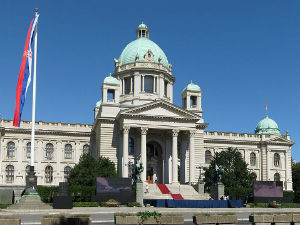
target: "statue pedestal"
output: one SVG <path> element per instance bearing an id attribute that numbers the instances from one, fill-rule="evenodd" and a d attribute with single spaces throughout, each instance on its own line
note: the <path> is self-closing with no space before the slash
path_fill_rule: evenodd
<path id="1" fill-rule="evenodd" d="M 143 182 L 137 182 L 136 185 L 136 202 L 138 202 L 142 208 L 143 205 L 143 196 L 144 192 L 143 187 Z"/>
<path id="2" fill-rule="evenodd" d="M 220 200 L 223 195 L 224 198 L 224 184 L 220 183 L 216 183 L 218 184 L 215 184 L 210 187 L 211 197 L 215 200 Z"/>
<path id="3" fill-rule="evenodd" d="M 197 187 L 197 192 L 200 194 L 204 194 L 204 183 L 202 182 L 198 182 L 200 183 L 197 183 L 196 189 Z"/>

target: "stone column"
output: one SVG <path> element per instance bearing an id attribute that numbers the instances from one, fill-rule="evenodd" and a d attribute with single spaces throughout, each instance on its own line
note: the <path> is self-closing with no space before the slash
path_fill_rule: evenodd
<path id="1" fill-rule="evenodd" d="M 178 152 L 177 146 L 177 142 L 178 132 L 180 131 L 176 130 L 172 130 L 172 183 L 178 183 L 178 155 L 177 150 Z"/>
<path id="2" fill-rule="evenodd" d="M 266 180 L 269 181 L 271 180 L 270 173 L 271 166 L 271 162 L 270 160 L 271 154 L 270 149 L 268 149 L 267 145 L 266 148 L 266 171 L 267 169 L 266 173 L 267 177 L 266 175 Z"/>
<path id="3" fill-rule="evenodd" d="M 191 130 L 190 133 L 190 142 L 189 151 L 190 149 L 189 156 L 189 181 L 190 183 L 194 183 L 195 181 L 195 170 L 194 153 L 194 137 L 196 132 L 195 130 Z"/>
<path id="4" fill-rule="evenodd" d="M 284 185 L 286 191 L 287 189 L 287 183 L 289 178 L 288 175 L 288 156 L 287 152 L 284 153 L 285 157 L 285 180 Z"/>
<path id="5" fill-rule="evenodd" d="M 128 176 L 128 139 L 129 129 L 131 128 L 127 127 L 123 127 L 123 154 L 122 171 L 122 176 L 123 178 L 127 178 Z"/>
<path id="6" fill-rule="evenodd" d="M 102 92 L 103 96 L 103 102 L 106 103 L 107 103 L 107 89 L 105 88 L 103 88 L 103 94 Z"/>
<path id="7" fill-rule="evenodd" d="M 133 92 L 133 84 L 132 86 L 133 82 L 133 77 L 131 75 L 130 80 L 130 94 L 134 93 Z"/>
<path id="8" fill-rule="evenodd" d="M 147 179 L 146 178 L 147 162 L 146 147 L 146 136 L 148 129 L 149 128 L 143 127 L 141 129 L 141 161 L 143 165 L 144 169 L 141 175 L 141 179 L 144 183 Z"/>
<path id="9" fill-rule="evenodd" d="M 191 95 L 187 94 L 186 99 L 187 103 L 186 101 L 186 106 L 188 110 L 190 107 L 190 96 Z"/>
<path id="10" fill-rule="evenodd" d="M 144 75 L 142 75 L 142 92 L 144 92 Z"/>

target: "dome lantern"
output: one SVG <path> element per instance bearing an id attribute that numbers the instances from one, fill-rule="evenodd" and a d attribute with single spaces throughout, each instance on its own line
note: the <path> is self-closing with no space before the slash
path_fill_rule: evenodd
<path id="1" fill-rule="evenodd" d="M 149 28 L 142 22 L 138 27 L 136 31 L 137 35 L 137 39 L 141 38 L 145 38 L 149 39 Z"/>

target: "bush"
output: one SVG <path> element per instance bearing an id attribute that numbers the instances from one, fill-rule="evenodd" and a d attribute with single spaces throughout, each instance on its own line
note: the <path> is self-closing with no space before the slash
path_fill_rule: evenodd
<path id="1" fill-rule="evenodd" d="M 295 199 L 295 192 L 291 191 L 283 191 L 283 197 L 288 198 L 289 198 L 293 203 Z"/>
<path id="2" fill-rule="evenodd" d="M 137 202 L 128 202 L 127 205 L 129 207 L 140 207 L 140 204 Z"/>
<path id="3" fill-rule="evenodd" d="M 0 204 L 0 209 L 5 209 L 12 204 Z"/>
<path id="4" fill-rule="evenodd" d="M 68 182 L 70 186 L 79 185 L 88 186 L 92 186 L 96 185 L 96 178 L 99 177 L 117 177 L 117 173 L 115 167 L 115 165 L 109 158 L 101 157 L 98 159 L 96 159 L 89 154 L 82 154 L 80 158 L 79 163 L 74 166 L 70 173 L 70 175 L 68 179 Z"/>
<path id="5" fill-rule="evenodd" d="M 89 202 L 91 201 L 91 197 L 95 195 L 96 190 L 96 186 L 85 186 L 73 185 L 75 186 L 70 186 L 68 192 L 69 190 L 69 195 L 73 197 L 72 198 L 73 202 Z"/>
<path id="6" fill-rule="evenodd" d="M 42 186 L 38 185 L 37 187 L 37 191 L 39 195 L 40 196 L 42 201 L 46 203 L 52 203 L 53 201 L 53 199 L 56 195 L 57 197 L 58 191 L 58 186 Z"/>
<path id="7" fill-rule="evenodd" d="M 98 202 L 73 202 L 73 207 L 97 207 L 99 206 Z"/>

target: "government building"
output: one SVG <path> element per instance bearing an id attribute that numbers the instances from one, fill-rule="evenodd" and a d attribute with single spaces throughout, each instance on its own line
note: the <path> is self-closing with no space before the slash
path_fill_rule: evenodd
<path id="1" fill-rule="evenodd" d="M 71 169 L 77 163 L 82 154 L 89 153 L 96 158 L 101 156 L 110 158 L 115 164 L 121 177 L 133 177 L 134 164 L 139 156 L 144 166 L 142 177 L 143 181 L 150 183 L 155 179 L 158 183 L 171 184 L 193 184 L 197 182 L 200 174 L 200 168 L 208 167 L 214 154 L 232 147 L 236 148 L 240 151 L 250 170 L 256 173 L 257 180 L 268 181 L 283 181 L 284 190 L 292 190 L 291 160 L 291 148 L 293 144 L 288 133 L 282 135 L 276 123 L 267 116 L 258 123 L 254 133 L 238 133 L 215 131 L 208 131 L 209 127 L 202 115 L 201 88 L 196 84 L 190 82 L 182 92 L 182 106 L 173 105 L 173 86 L 175 82 L 175 77 L 172 72 L 172 67 L 165 54 L 159 46 L 149 39 L 149 28 L 143 23 L 136 29 L 136 39 L 126 46 L 118 59 L 114 59 L 115 65 L 113 73 L 105 78 L 101 87 L 102 99 L 97 102 L 94 111 L 94 124 L 76 124 L 56 122 L 36 122 L 35 157 L 35 167 L 38 185 L 55 185 L 67 179 Z M 0 179 L 1 188 L 13 188 L 17 190 L 24 188 L 26 172 L 30 165 L 31 129 L 31 122 L 22 121 L 19 127 L 12 127 L 12 120 L 0 119 L 0 164 L 1 168 Z"/>

